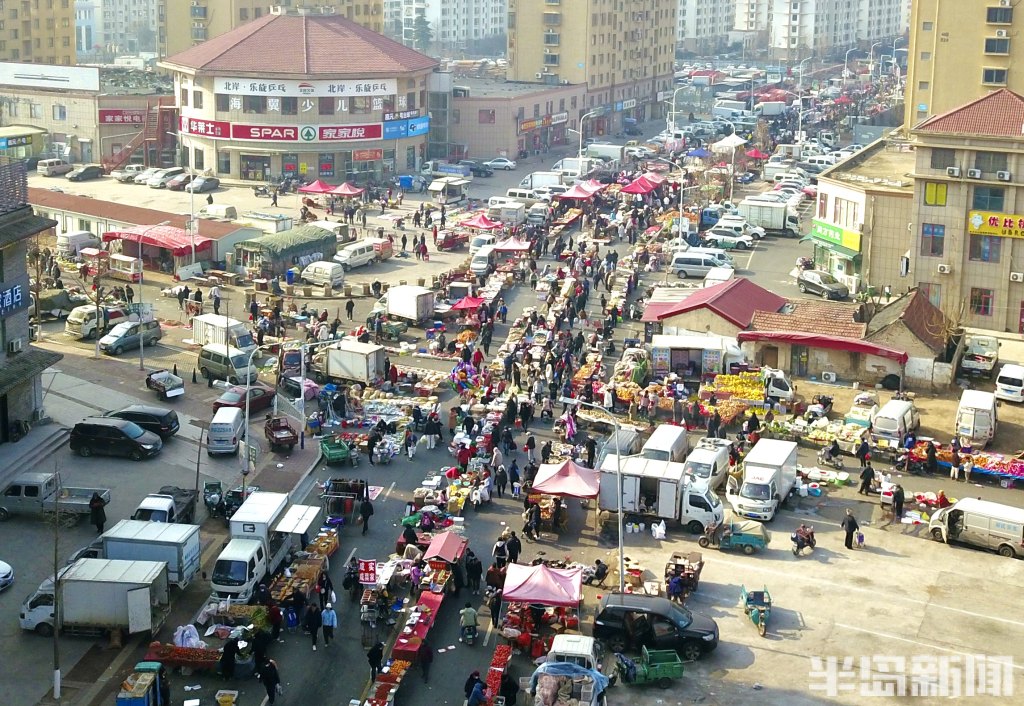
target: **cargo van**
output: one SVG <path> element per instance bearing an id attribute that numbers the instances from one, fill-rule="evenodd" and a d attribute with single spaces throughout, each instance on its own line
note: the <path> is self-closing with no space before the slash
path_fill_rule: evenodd
<path id="1" fill-rule="evenodd" d="M 37 162 L 37 173 L 46 177 L 64 175 L 74 170 L 74 166 L 61 159 L 48 159 Z"/>
<path id="2" fill-rule="evenodd" d="M 98 236 L 89 231 L 71 231 L 64 233 L 58 234 L 56 248 L 58 257 L 65 260 L 73 260 L 77 258 L 83 248 L 98 248 L 100 244 L 100 240 Z"/>
<path id="3" fill-rule="evenodd" d="M 896 449 L 902 446 L 907 434 L 920 426 L 920 416 L 912 401 L 894 399 L 885 404 L 879 411 L 873 422 L 874 439 L 877 448 L 886 449 Z"/>
<path id="4" fill-rule="evenodd" d="M 479 277 L 486 276 L 490 274 L 496 266 L 498 258 L 498 254 L 493 243 L 480 248 L 473 257 L 470 266 L 471 273 Z"/>
<path id="5" fill-rule="evenodd" d="M 955 542 L 995 551 L 1002 556 L 1010 558 L 1019 557 L 1024 553 L 1024 509 L 974 498 L 965 498 L 948 507 L 937 510 L 929 520 L 929 532 L 936 541 L 951 543 Z"/>
<path id="6" fill-rule="evenodd" d="M 716 268 L 733 268 L 732 264 L 721 259 L 716 255 L 688 250 L 674 253 L 669 270 L 679 278 L 698 277 L 703 278 Z"/>
<path id="7" fill-rule="evenodd" d="M 729 474 L 730 464 L 729 450 L 732 443 L 727 439 L 702 438 L 686 458 L 685 463 L 685 471 L 695 485 L 705 485 L 708 489 L 713 491 L 725 484 Z"/>
<path id="8" fill-rule="evenodd" d="M 1024 402 L 1024 366 L 1013 364 L 1005 364 L 1000 370 L 996 378 L 995 395 L 997 399 L 1013 402 Z"/>
<path id="9" fill-rule="evenodd" d="M 233 220 L 237 219 L 238 215 L 236 207 L 231 205 L 214 203 L 204 206 L 197 215 L 201 218 Z"/>
<path id="10" fill-rule="evenodd" d="M 531 189 L 521 188 L 509 188 L 506 193 L 506 197 L 527 205 L 530 206 L 534 203 L 539 200 L 535 192 Z"/>
<path id="11" fill-rule="evenodd" d="M 836 164 L 836 159 L 831 155 L 813 155 L 805 158 L 806 163 L 814 166 L 829 167 Z"/>
<path id="12" fill-rule="evenodd" d="M 994 393 L 980 390 L 964 390 L 956 413 L 954 434 L 961 439 L 961 443 L 971 446 L 976 449 L 984 449 L 992 440 L 997 430 L 998 423 L 997 414 L 997 401 Z"/>
<path id="13" fill-rule="evenodd" d="M 245 384 L 247 378 L 250 383 L 257 381 L 258 376 L 258 369 L 250 364 L 250 356 L 236 348 L 222 344 L 207 344 L 200 350 L 198 364 L 203 377 L 209 379 L 225 379 L 232 385 Z"/>
<path id="14" fill-rule="evenodd" d="M 689 450 L 686 427 L 664 424 L 657 427 L 651 436 L 644 444 L 641 450 L 641 456 L 651 460 L 683 463 Z"/>
<path id="15" fill-rule="evenodd" d="M 339 288 L 344 284 L 345 276 L 345 271 L 343 266 L 335 262 L 323 261 L 319 261 L 310 264 L 302 270 L 300 277 L 302 281 L 311 285 L 320 286 L 330 285 L 333 288 Z"/>
<path id="16" fill-rule="evenodd" d="M 471 239 L 469 247 L 470 255 L 474 255 L 483 248 L 489 246 L 493 246 L 496 242 L 496 237 L 492 234 L 488 233 L 484 233 L 475 236 Z"/>
<path id="17" fill-rule="evenodd" d="M 234 455 L 238 453 L 240 440 L 245 439 L 244 416 L 244 410 L 237 407 L 223 407 L 217 410 L 209 426 L 207 438 L 207 455 L 226 454 Z"/>
<path id="18" fill-rule="evenodd" d="M 378 258 L 373 244 L 364 240 L 360 240 L 349 244 L 340 249 L 332 260 L 342 266 L 345 272 L 357 267 L 360 267 L 371 263 Z"/>

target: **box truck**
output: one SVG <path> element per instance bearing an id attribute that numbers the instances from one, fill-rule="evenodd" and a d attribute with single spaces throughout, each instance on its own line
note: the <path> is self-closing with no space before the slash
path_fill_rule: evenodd
<path id="1" fill-rule="evenodd" d="M 384 293 L 371 310 L 371 315 L 384 314 L 390 317 L 406 321 L 413 325 L 420 324 L 431 319 L 435 314 L 436 293 L 430 288 L 413 285 L 397 285 L 389 288 L 388 292 Z"/>
<path id="2" fill-rule="evenodd" d="M 192 333 L 191 340 L 194 345 L 203 346 L 210 344 L 226 344 L 243 352 L 248 356 L 257 346 L 251 331 L 246 324 L 224 315 L 204 314 L 192 318 Z"/>
<path id="3" fill-rule="evenodd" d="M 100 536 L 100 557 L 105 559 L 135 561 L 159 561 L 167 564 L 167 580 L 171 584 L 184 590 L 199 572 L 202 546 L 199 526 L 188 524 L 169 524 L 136 520 L 122 520 Z"/>
<path id="4" fill-rule="evenodd" d="M 169 607 L 169 594 L 167 564 L 161 561 L 129 561 L 86 558 L 79 560 L 58 572 L 59 581 L 49 577 L 21 605 L 19 627 L 49 637 L 56 629 L 67 634 L 101 634 L 105 632 L 124 631 L 129 633 L 154 632 L 164 623 Z"/>
<path id="5" fill-rule="evenodd" d="M 562 176 L 560 172 L 554 171 L 538 171 L 530 174 L 523 178 L 519 184 L 520 187 L 530 189 L 536 189 L 540 187 L 562 185 Z"/>
<path id="6" fill-rule="evenodd" d="M 776 203 L 753 201 L 749 199 L 745 199 L 737 206 L 738 214 L 753 226 L 763 228 L 766 234 L 772 234 L 790 237 L 799 237 L 801 228 L 800 216 L 788 203 L 780 202 Z"/>
<path id="7" fill-rule="evenodd" d="M 309 368 L 314 380 L 319 384 L 335 381 L 354 381 L 368 386 L 384 378 L 388 372 L 384 368 L 384 361 L 387 355 L 383 346 L 367 343 L 361 343 L 353 339 L 346 338 L 329 347 L 321 347 L 314 355 Z"/>
<path id="8" fill-rule="evenodd" d="M 746 518 L 765 521 L 773 520 L 781 506 L 795 486 L 797 469 L 797 443 L 789 441 L 761 438 L 744 458 L 742 483 L 737 490 L 734 480 L 730 478 L 727 487 L 727 498 L 735 514 Z"/>

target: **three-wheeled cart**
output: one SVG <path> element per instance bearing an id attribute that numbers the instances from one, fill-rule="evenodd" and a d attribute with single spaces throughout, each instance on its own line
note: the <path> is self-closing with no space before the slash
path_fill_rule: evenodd
<path id="1" fill-rule="evenodd" d="M 616 653 L 616 673 L 623 683 L 637 685 L 649 683 L 656 683 L 661 689 L 668 689 L 671 685 L 673 680 L 681 678 L 683 674 L 683 663 L 676 650 L 650 650 L 644 645 L 639 662 L 631 659 L 620 653 Z"/>
<path id="2" fill-rule="evenodd" d="M 269 416 L 265 423 L 264 429 L 265 437 L 272 451 L 285 446 L 290 452 L 299 441 L 298 433 L 285 416 Z"/>

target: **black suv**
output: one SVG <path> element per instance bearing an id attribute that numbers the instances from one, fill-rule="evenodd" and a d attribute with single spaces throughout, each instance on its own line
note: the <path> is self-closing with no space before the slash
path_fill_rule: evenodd
<path id="1" fill-rule="evenodd" d="M 91 417 L 75 425 L 70 435 L 70 448 L 81 456 L 86 457 L 94 455 L 124 456 L 136 461 L 158 454 L 162 447 L 162 441 L 159 436 L 142 428 L 133 422 L 117 418 L 103 417 Z"/>
<path id="2" fill-rule="evenodd" d="M 460 161 L 460 165 L 469 167 L 470 172 L 473 176 L 484 177 L 491 177 L 494 173 L 493 169 L 483 164 L 470 160 Z"/>
<path id="3" fill-rule="evenodd" d="M 681 605 L 672 602 L 665 598 L 635 594 L 606 594 L 600 602 L 593 626 L 593 636 L 606 643 L 612 651 L 619 652 L 629 648 L 639 649 L 642 645 L 657 650 L 675 649 L 684 660 L 693 661 L 714 650 L 718 646 L 719 630 L 714 620 L 702 614 L 693 613 Z"/>
<path id="4" fill-rule="evenodd" d="M 146 405 L 131 405 L 120 410 L 109 412 L 103 416 L 110 418 L 116 418 L 133 422 L 145 430 L 156 434 L 165 440 L 177 433 L 180 427 L 176 412 L 169 409 Z"/>

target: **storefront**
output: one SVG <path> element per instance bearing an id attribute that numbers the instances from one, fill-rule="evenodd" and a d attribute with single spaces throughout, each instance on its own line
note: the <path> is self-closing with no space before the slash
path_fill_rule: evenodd
<path id="1" fill-rule="evenodd" d="M 23 159 L 37 154 L 43 150 L 45 139 L 40 139 L 47 131 L 29 126 L 16 125 L 0 128 L 0 156 L 16 159 Z"/>
<path id="2" fill-rule="evenodd" d="M 851 292 L 859 291 L 862 277 L 861 270 L 861 233 L 842 228 L 818 219 L 813 219 L 810 232 L 807 237 L 814 245 L 814 258 L 815 267 L 831 274 L 848 287 Z"/>
<path id="3" fill-rule="evenodd" d="M 518 149 L 520 154 L 525 151 L 529 153 L 536 153 L 567 142 L 566 131 L 566 126 L 568 119 L 568 112 L 561 112 L 556 114 L 537 118 L 524 119 L 519 122 L 519 130 Z"/>

